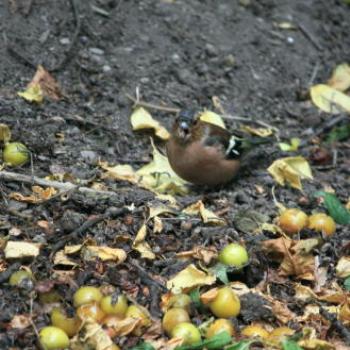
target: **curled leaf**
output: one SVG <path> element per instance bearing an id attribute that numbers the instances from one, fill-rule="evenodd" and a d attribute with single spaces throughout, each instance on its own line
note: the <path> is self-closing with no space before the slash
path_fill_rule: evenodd
<path id="1" fill-rule="evenodd" d="M 226 129 L 225 123 L 224 122 L 221 116 L 211 111 L 207 110 L 206 110 L 199 115 L 199 119 L 208 123 L 210 123 L 218 126 L 222 128 Z"/>
<path id="2" fill-rule="evenodd" d="M 321 84 L 310 87 L 310 92 L 311 98 L 313 103 L 319 108 L 325 112 L 329 113 L 336 114 L 346 111 L 346 112 L 350 112 L 350 97 L 343 93 L 327 85 Z"/>
<path id="3" fill-rule="evenodd" d="M 350 86 L 350 67 L 348 64 L 344 63 L 339 65 L 333 70 L 332 77 L 328 80 L 327 84 L 333 88 L 340 91 L 346 91 Z"/>
<path id="4" fill-rule="evenodd" d="M 157 121 L 154 119 L 148 111 L 141 107 L 139 108 L 138 108 L 132 113 L 131 118 L 131 122 L 133 130 L 153 129 L 155 131 L 155 135 L 162 139 L 163 140 L 165 140 L 169 139 L 170 135 L 168 131 Z"/>
<path id="5" fill-rule="evenodd" d="M 299 147 L 301 140 L 298 138 L 293 138 L 291 139 L 290 140 L 290 144 L 286 143 L 279 143 L 279 146 L 282 151 L 286 152 L 290 152 L 297 151 Z"/>
<path id="6" fill-rule="evenodd" d="M 276 182 L 282 186 L 288 183 L 294 188 L 302 190 L 302 186 L 301 179 L 313 179 L 312 174 L 310 166 L 306 159 L 300 156 L 296 157 L 288 157 L 276 160 L 267 170 L 273 177 Z"/>

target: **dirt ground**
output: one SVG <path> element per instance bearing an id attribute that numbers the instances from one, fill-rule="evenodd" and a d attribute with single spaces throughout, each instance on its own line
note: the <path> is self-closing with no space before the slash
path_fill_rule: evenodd
<path id="1" fill-rule="evenodd" d="M 33 154 L 33 163 L 10 171 L 42 178 L 53 173 L 66 173 L 88 185 L 100 178 L 101 170 L 97 165 L 99 159 L 115 164 L 130 164 L 137 168 L 151 160 L 151 148 L 148 135 L 132 132 L 129 120 L 133 104 L 126 95 L 134 96 L 137 88 L 143 101 L 167 107 L 213 109 L 212 97 L 217 96 L 228 114 L 266 122 L 279 129 L 281 138 L 298 137 L 306 141 L 298 153 L 309 159 L 317 132 L 330 118 L 311 104 L 306 92 L 311 85 L 326 81 L 337 64 L 348 61 L 350 56 L 350 6 L 339 0 L 222 0 L 218 1 L 202 0 L 98 0 L 78 1 L 9 0 L 0 2 L 0 122 L 10 126 L 13 140 L 25 143 Z M 167 221 L 162 235 L 151 235 L 147 238 L 160 258 L 150 262 L 131 250 L 131 243 L 146 214 L 148 203 L 154 201 L 154 194 L 125 182 L 104 181 L 109 190 L 118 193 L 114 198 L 98 198 L 74 192 L 66 202 L 58 197 L 38 205 L 22 203 L 7 198 L 10 192 L 29 193 L 31 186 L 17 181 L 0 180 L 0 235 L 5 238 L 11 228 L 16 227 L 21 231 L 19 238 L 46 244 L 39 257 L 28 263 L 38 282 L 52 279 L 54 267 L 50 257 L 55 244 L 78 228 L 89 218 L 133 204 L 138 209 L 132 214 L 118 213 L 109 224 L 103 221 L 73 237 L 68 243 L 76 244 L 91 236 L 99 244 L 114 245 L 118 231 L 129 237 L 116 244 L 130 252 L 126 263 L 117 268 L 106 264 L 85 263 L 78 269 L 71 285 L 57 283 L 56 288 L 69 301 L 77 285 L 110 283 L 124 291 L 132 291 L 139 303 L 147 307 L 155 318 L 160 317 L 159 296 L 165 291 L 147 278 L 149 273 L 162 283 L 185 266 L 174 258 L 176 252 L 190 249 L 195 244 L 212 244 L 219 248 L 231 240 L 243 240 L 255 258 L 241 279 L 251 287 L 261 281 L 265 267 L 261 262 L 257 239 L 238 230 L 235 224 L 236 214 L 243 209 L 254 209 L 272 219 L 278 214 L 270 192 L 274 182 L 266 170 L 273 160 L 288 155 L 273 145 L 253 152 L 237 180 L 219 189 L 193 188 L 189 195 L 179 198 L 180 204 L 185 205 L 200 199 L 213 211 L 222 213 L 229 226 L 211 229 L 199 221 L 186 225 L 179 220 Z M 276 198 L 287 207 L 303 206 L 310 211 L 318 207 L 316 203 L 302 201 L 329 184 L 344 203 L 349 199 L 350 149 L 338 144 L 336 166 L 313 166 L 314 181 L 305 183 L 304 194 L 290 188 L 276 187 Z M 3 281 L 0 294 L 0 349 L 36 349 L 36 337 L 32 327 L 11 330 L 7 323 L 17 314 L 28 314 L 35 286 L 16 290 Z M 42 65 L 58 80 L 65 97 L 58 102 L 46 100 L 40 105 L 30 104 L 17 95 L 31 80 L 38 64 Z M 343 225 L 320 253 L 320 266 L 329 266 L 329 276 L 334 277 L 334 264 L 350 235 Z M 33 306 L 34 322 L 37 328 L 49 324 L 47 314 L 40 312 L 40 304 L 34 298 Z M 150 109 L 155 118 L 169 129 L 175 114 Z M 290 300 L 287 286 L 278 285 L 271 290 L 283 300 Z M 45 232 L 36 224 L 41 219 L 51 223 L 51 232 Z M 253 315 L 238 320 L 239 326 L 264 317 Z M 138 341 L 126 336 L 121 347 L 126 350 Z M 234 130 L 238 125 L 237 121 L 228 120 L 228 128 Z M 292 23 L 294 28 L 284 29 L 278 25 L 284 22 Z M 0 259 L 3 271 L 13 264 Z M 291 305 L 294 312 L 300 312 L 302 305 Z M 256 184 L 264 188 L 264 195 L 257 193 Z"/>

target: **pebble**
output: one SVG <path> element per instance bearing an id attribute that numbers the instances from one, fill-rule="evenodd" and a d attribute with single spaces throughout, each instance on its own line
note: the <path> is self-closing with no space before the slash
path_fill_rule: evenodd
<path id="1" fill-rule="evenodd" d="M 70 43 L 70 39 L 68 38 L 61 38 L 60 41 L 61 44 L 64 45 L 69 45 Z"/>
<path id="2" fill-rule="evenodd" d="M 98 156 L 96 152 L 89 150 L 84 150 L 80 152 L 82 159 L 88 163 L 92 164 L 93 163 L 97 163 L 98 159 Z"/>
<path id="3" fill-rule="evenodd" d="M 175 74 L 177 78 L 181 83 L 186 84 L 187 84 L 189 80 L 191 77 L 191 73 L 188 69 L 184 68 L 180 69 L 177 69 L 175 72 Z"/>
<path id="4" fill-rule="evenodd" d="M 218 51 L 216 47 L 213 45 L 209 43 L 208 42 L 205 46 L 205 52 L 206 52 L 208 56 L 213 57 L 217 56 L 218 55 Z"/>
<path id="5" fill-rule="evenodd" d="M 93 47 L 88 49 L 91 54 L 102 56 L 105 53 L 104 50 L 103 50 L 99 48 L 95 48 Z"/>

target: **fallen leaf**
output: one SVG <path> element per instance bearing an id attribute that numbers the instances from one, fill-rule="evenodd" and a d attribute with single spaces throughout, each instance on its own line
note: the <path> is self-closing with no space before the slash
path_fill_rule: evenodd
<path id="1" fill-rule="evenodd" d="M 5 124 L 1 123 L 0 124 L 0 141 L 4 143 L 7 143 L 11 138 L 11 132 L 9 126 Z"/>
<path id="2" fill-rule="evenodd" d="M 84 260 L 94 260 L 98 258 L 103 261 L 111 261 L 115 262 L 119 264 L 125 261 L 127 256 L 125 251 L 123 249 L 113 248 L 106 246 L 85 246 L 83 249 L 83 256 Z"/>
<path id="3" fill-rule="evenodd" d="M 326 84 L 333 88 L 340 91 L 345 91 L 350 88 L 350 67 L 348 64 L 345 63 L 338 65 L 334 70 L 331 77 Z"/>
<path id="4" fill-rule="evenodd" d="M 118 165 L 111 167 L 110 168 L 106 162 L 100 162 L 99 164 L 102 169 L 106 170 L 106 174 L 103 174 L 102 178 L 106 178 L 111 179 L 123 181 L 128 181 L 135 184 L 139 181 L 139 177 L 136 174 L 133 168 L 129 165 Z"/>
<path id="5" fill-rule="evenodd" d="M 70 340 L 70 344 L 69 348 L 72 350 L 82 350 L 87 349 L 104 350 L 108 350 L 112 348 L 113 342 L 109 336 L 101 326 L 91 318 L 87 318 L 87 319 L 84 323 L 82 328 L 80 332 Z"/>
<path id="6" fill-rule="evenodd" d="M 299 346 L 306 350 L 336 350 L 334 346 L 330 343 L 326 341 L 319 339 L 308 339 L 304 340 L 300 340 L 298 343 Z"/>
<path id="7" fill-rule="evenodd" d="M 20 329 L 24 329 L 32 325 L 31 320 L 31 316 L 29 315 L 25 315 L 21 314 L 23 315 L 15 315 L 10 322 L 10 326 L 11 328 Z"/>
<path id="8" fill-rule="evenodd" d="M 48 200 L 49 199 L 57 193 L 56 189 L 52 187 L 43 188 L 39 186 L 33 186 L 32 189 L 33 193 L 29 196 L 25 196 L 20 193 L 16 192 L 10 193 L 9 197 L 12 199 L 23 202 L 27 202 L 35 204 L 41 203 Z"/>
<path id="9" fill-rule="evenodd" d="M 213 124 L 225 129 L 226 129 L 225 123 L 224 122 L 221 116 L 214 112 L 207 110 L 206 110 L 200 114 L 198 118 L 201 120 L 211 124 Z"/>
<path id="10" fill-rule="evenodd" d="M 311 98 L 313 103 L 319 108 L 323 111 L 329 113 L 334 114 L 338 114 L 344 112 L 350 112 L 350 97 L 343 93 L 327 85 L 321 84 L 311 87 L 310 92 Z"/>
<path id="11" fill-rule="evenodd" d="M 53 261 L 54 265 L 61 265 L 69 267 L 74 267 L 78 266 L 78 264 L 69 258 L 64 252 L 65 251 L 58 251 L 54 256 Z"/>
<path id="12" fill-rule="evenodd" d="M 153 152 L 153 161 L 140 169 L 135 173 L 141 178 L 140 183 L 146 188 L 151 189 L 158 193 L 179 194 L 185 194 L 189 191 L 186 186 L 186 182 L 177 175 L 173 170 L 170 165 L 167 157 L 161 154 L 155 146 L 152 139 L 151 141 Z"/>
<path id="13" fill-rule="evenodd" d="M 145 240 L 147 233 L 147 228 L 146 224 L 143 224 L 140 229 L 139 229 L 132 245 L 133 249 L 139 252 L 143 258 L 147 259 L 154 260 L 156 256 L 155 255 L 152 250 L 150 246 Z"/>
<path id="14" fill-rule="evenodd" d="M 288 157 L 279 159 L 273 162 L 273 164 L 267 169 L 277 183 L 283 186 L 288 183 L 294 188 L 302 190 L 302 186 L 301 179 L 313 179 L 312 173 L 309 164 L 305 158 L 299 156 L 297 157 Z"/>
<path id="15" fill-rule="evenodd" d="M 36 243 L 27 242 L 21 241 L 8 241 L 4 250 L 5 258 L 8 259 L 34 258 L 35 257 L 39 255 L 41 245 Z"/>
<path id="16" fill-rule="evenodd" d="M 208 285 L 212 285 L 216 281 L 216 277 L 212 275 L 206 273 L 198 269 L 197 269 L 195 265 L 191 264 L 181 271 L 175 276 L 167 282 L 167 287 L 171 292 L 175 294 L 180 293 L 185 289 L 191 289 L 200 286 Z"/>
<path id="17" fill-rule="evenodd" d="M 298 138 L 291 138 L 290 140 L 290 144 L 286 143 L 279 143 L 279 146 L 282 151 L 287 152 L 292 152 L 297 151 L 301 142 L 302 141 Z"/>
<path id="18" fill-rule="evenodd" d="M 341 257 L 336 266 L 336 276 L 339 278 L 348 278 L 346 277 L 350 276 L 350 256 L 344 256 L 342 257 Z"/>
<path id="19" fill-rule="evenodd" d="M 182 210 L 182 213 L 189 215 L 196 215 L 200 214 L 201 217 L 204 223 L 222 226 L 224 226 L 227 224 L 225 220 L 219 217 L 211 211 L 205 208 L 204 204 L 200 199 L 199 201 L 189 206 Z"/>
<path id="20" fill-rule="evenodd" d="M 193 258 L 202 261 L 207 265 L 212 261 L 217 258 L 218 254 L 218 253 L 215 247 L 206 247 L 198 246 L 196 247 L 195 247 L 191 250 L 178 253 L 176 255 L 177 258 Z"/>
<path id="21" fill-rule="evenodd" d="M 31 102 L 35 102 L 39 104 L 42 103 L 43 99 L 43 92 L 39 84 L 38 84 L 28 87 L 25 91 L 21 92 L 18 92 L 18 95 L 26 100 L 26 101 Z"/>
<path id="22" fill-rule="evenodd" d="M 273 130 L 268 128 L 254 128 L 250 126 L 246 125 L 244 125 L 240 127 L 241 130 L 250 134 L 253 135 L 261 137 L 267 137 L 272 135 L 273 134 Z"/>
<path id="23" fill-rule="evenodd" d="M 133 130 L 153 129 L 155 131 L 155 135 L 162 139 L 163 140 L 168 140 L 170 136 L 169 132 L 162 126 L 161 126 L 159 122 L 154 119 L 148 111 L 141 107 L 135 110 L 132 114 L 130 120 L 131 118 L 131 122 Z"/>

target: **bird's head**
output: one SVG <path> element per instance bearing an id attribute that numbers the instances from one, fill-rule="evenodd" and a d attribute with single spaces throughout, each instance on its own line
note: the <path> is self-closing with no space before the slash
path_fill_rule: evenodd
<path id="1" fill-rule="evenodd" d="M 178 115 L 174 125 L 173 135 L 180 141 L 183 143 L 187 143 L 191 139 L 192 133 L 192 128 L 196 122 L 195 114 L 194 111 L 190 110 L 181 110 Z"/>

